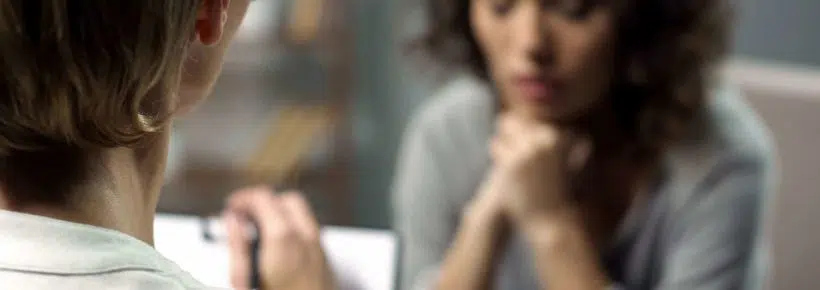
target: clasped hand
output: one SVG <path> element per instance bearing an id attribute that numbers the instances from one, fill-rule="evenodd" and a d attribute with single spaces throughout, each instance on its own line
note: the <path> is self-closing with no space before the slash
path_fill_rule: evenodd
<path id="1" fill-rule="evenodd" d="M 497 131 L 491 142 L 490 149 L 493 165 L 473 202 L 470 210 L 504 215 L 512 220 L 515 224 L 528 222 L 534 219 L 546 219 L 573 206 L 568 194 L 568 182 L 573 171 L 582 164 L 587 154 L 582 141 L 570 132 L 560 130 L 550 125 L 510 115 L 502 115 L 497 122 Z"/>

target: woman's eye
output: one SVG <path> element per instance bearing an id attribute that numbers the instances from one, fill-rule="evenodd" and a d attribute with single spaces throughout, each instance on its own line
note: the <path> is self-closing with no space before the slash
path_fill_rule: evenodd
<path id="1" fill-rule="evenodd" d="M 495 0 L 490 2 L 490 4 L 494 12 L 498 15 L 503 15 L 509 12 L 513 7 L 514 1 L 512 0 Z"/>
<path id="2" fill-rule="evenodd" d="M 546 8 L 553 9 L 558 12 L 564 15 L 574 19 L 580 19 L 586 16 L 588 12 L 592 10 L 593 6 L 593 1 L 585 0 L 547 0 L 543 2 L 546 3 Z"/>
<path id="3" fill-rule="evenodd" d="M 561 2 L 560 0 L 560 5 L 559 9 L 566 14 L 571 15 L 576 15 L 580 13 L 584 6 L 583 0 L 562 0 Z"/>

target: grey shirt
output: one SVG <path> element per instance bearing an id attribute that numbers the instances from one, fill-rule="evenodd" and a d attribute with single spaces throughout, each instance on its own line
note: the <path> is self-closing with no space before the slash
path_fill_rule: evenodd
<path id="1" fill-rule="evenodd" d="M 602 264 L 618 288 L 632 290 L 691 290 L 764 289 L 769 255 L 761 227 L 767 202 L 772 194 L 776 180 L 772 148 L 767 129 L 736 90 L 720 86 L 713 91 L 704 114 L 699 117 L 697 130 L 667 150 L 662 159 L 663 174 L 647 192 L 648 201 L 631 209 L 620 225 L 610 247 L 601 254 Z M 487 146 L 492 134 L 495 108 L 492 92 L 481 81 L 464 77 L 451 82 L 427 103 L 412 120 L 406 133 L 397 169 L 393 192 L 394 223 L 403 241 L 400 281 L 404 289 L 429 289 L 457 229 L 462 208 L 472 197 L 490 165 Z M 539 289 L 531 253 L 520 237 L 514 234 L 496 270 L 496 289 L 522 290 Z"/>

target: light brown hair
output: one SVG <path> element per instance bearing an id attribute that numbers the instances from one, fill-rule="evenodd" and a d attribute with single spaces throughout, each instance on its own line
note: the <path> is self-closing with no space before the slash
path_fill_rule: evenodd
<path id="1" fill-rule="evenodd" d="M 16 186 L 38 180 L 35 176 L 53 171 L 56 176 L 37 176 L 46 183 L 58 183 L 56 177 L 71 175 L 84 160 L 83 154 L 104 148 L 134 146 L 168 121 L 170 104 L 177 89 L 182 62 L 193 34 L 200 0 L 80 0 L 0 0 L 0 156 L 2 180 L 6 193 L 23 202 L 64 202 L 61 198 L 45 191 L 58 189 L 42 189 L 43 196 L 14 196 Z"/>

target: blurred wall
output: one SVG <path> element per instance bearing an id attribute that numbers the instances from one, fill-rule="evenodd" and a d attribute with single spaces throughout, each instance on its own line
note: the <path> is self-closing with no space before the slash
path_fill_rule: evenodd
<path id="1" fill-rule="evenodd" d="M 760 58 L 816 66 L 820 66 L 820 16 L 820 1 L 816 0 L 735 0 L 739 5 L 740 10 L 736 28 L 735 49 L 738 54 Z"/>
<path id="2" fill-rule="evenodd" d="M 392 174 L 393 160 L 404 119 L 399 116 L 404 109 L 396 106 L 402 96 L 397 89 L 397 83 L 401 79 L 393 73 L 397 67 L 394 62 L 393 49 L 393 31 L 392 8 L 396 1 L 392 0 L 353 0 L 354 5 L 356 37 L 356 101 L 354 105 L 354 133 L 358 141 L 357 148 L 355 187 L 357 195 L 357 202 L 355 206 L 355 223 L 360 226 L 385 228 L 389 226 L 388 190 Z"/>

